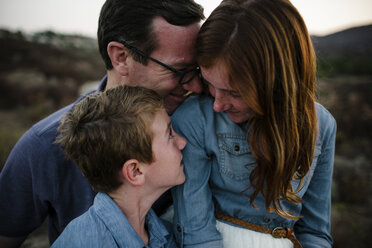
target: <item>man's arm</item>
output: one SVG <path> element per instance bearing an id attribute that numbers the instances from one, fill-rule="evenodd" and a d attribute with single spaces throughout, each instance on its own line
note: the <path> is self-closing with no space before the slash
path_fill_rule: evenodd
<path id="1" fill-rule="evenodd" d="M 20 246 L 26 238 L 28 236 L 18 237 L 9 237 L 1 236 L 0 234 L 0 247 L 5 248 L 13 248 L 20 247 Z"/>

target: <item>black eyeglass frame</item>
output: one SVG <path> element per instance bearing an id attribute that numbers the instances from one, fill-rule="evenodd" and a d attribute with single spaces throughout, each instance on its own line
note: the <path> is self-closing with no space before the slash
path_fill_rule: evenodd
<path id="1" fill-rule="evenodd" d="M 200 76 L 200 67 L 197 66 L 197 67 L 193 69 L 179 70 L 176 69 L 152 57 L 148 55 L 144 52 L 133 46 L 129 44 L 125 41 L 120 41 L 122 44 L 132 51 L 140 55 L 145 58 L 150 60 L 160 65 L 176 74 L 179 78 L 178 82 L 181 86 L 182 85 L 186 84 L 193 80 L 195 76 Z M 192 73 L 193 73 L 191 77 L 188 80 L 184 81 L 183 80 L 187 74 Z"/>

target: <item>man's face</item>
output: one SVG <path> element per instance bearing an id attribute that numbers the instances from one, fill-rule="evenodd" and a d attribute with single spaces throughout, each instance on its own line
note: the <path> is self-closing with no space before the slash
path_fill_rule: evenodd
<path id="1" fill-rule="evenodd" d="M 195 40 L 200 27 L 199 23 L 195 23 L 188 26 L 176 26 L 170 24 L 160 17 L 156 17 L 153 22 L 152 26 L 154 34 L 157 40 L 158 46 L 149 56 L 159 61 L 178 70 L 189 69 L 194 69 L 197 65 L 195 59 Z M 202 86 L 198 77 L 194 77 L 194 79 L 188 83 L 180 86 L 178 82 L 179 79 L 175 73 L 152 61 L 148 60 L 147 66 L 140 63 L 133 63 L 130 69 L 128 80 L 128 84 L 135 85 L 155 90 L 159 94 L 165 98 L 165 103 L 168 114 L 171 114 L 186 98 L 185 94 L 189 91 L 200 93 L 202 90 Z"/>

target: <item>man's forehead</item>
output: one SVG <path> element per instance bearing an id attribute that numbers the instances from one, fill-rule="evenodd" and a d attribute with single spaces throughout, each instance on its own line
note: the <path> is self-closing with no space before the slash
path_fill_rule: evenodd
<path id="1" fill-rule="evenodd" d="M 156 58 L 163 59 L 167 62 L 174 66 L 179 68 L 184 67 L 194 66 L 196 64 L 195 59 L 195 44 L 196 38 L 200 28 L 200 24 L 196 23 L 186 26 L 178 26 L 170 24 L 162 17 L 155 17 L 153 23 L 153 33 L 156 40 L 156 49 L 150 54 Z"/>
<path id="2" fill-rule="evenodd" d="M 187 29 L 195 29 L 197 33 L 200 30 L 201 22 L 195 22 L 188 25 L 175 25 L 171 24 L 164 19 L 164 18 L 160 16 L 156 16 L 153 20 L 151 26 L 152 24 L 152 31 L 155 32 L 163 32 L 169 29 L 174 29 L 174 31 L 179 31 Z"/>
<path id="3" fill-rule="evenodd" d="M 154 37 L 157 41 L 157 43 L 163 43 L 169 45 L 181 45 L 185 43 L 195 43 L 196 38 L 198 33 L 200 29 L 200 23 L 195 23 L 185 26 L 173 25 L 167 22 L 164 18 L 160 17 L 155 17 L 152 24 L 152 32 L 154 35 Z"/>

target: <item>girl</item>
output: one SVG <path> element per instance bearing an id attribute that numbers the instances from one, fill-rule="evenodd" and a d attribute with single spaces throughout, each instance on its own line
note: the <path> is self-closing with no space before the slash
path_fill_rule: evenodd
<path id="1" fill-rule="evenodd" d="M 333 244 L 330 232 L 331 186 L 335 144 L 336 123 L 330 113 L 322 106 L 315 102 L 314 89 L 316 67 L 314 50 L 304 21 L 294 6 L 287 0 L 224 0 L 213 12 L 203 25 L 197 39 L 197 54 L 203 80 L 207 84 L 212 97 L 203 96 L 190 98 L 173 116 L 175 130 L 187 139 L 188 143 L 183 152 L 186 177 L 185 184 L 174 188 L 173 193 L 175 210 L 174 227 L 178 244 L 185 247 L 222 247 L 260 247 L 328 247 Z"/>

